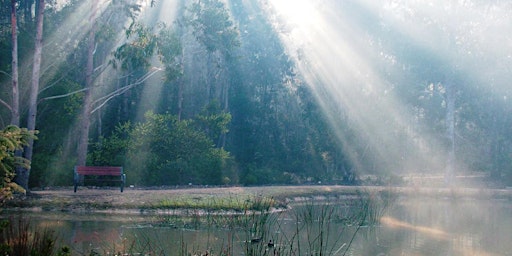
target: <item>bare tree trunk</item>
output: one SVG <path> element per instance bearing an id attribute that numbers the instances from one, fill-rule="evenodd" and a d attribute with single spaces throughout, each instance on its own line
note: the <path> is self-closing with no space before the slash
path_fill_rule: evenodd
<path id="1" fill-rule="evenodd" d="M 452 185 L 454 180 L 455 164 L 455 103 L 455 90 L 454 85 L 449 82 L 445 85 L 446 87 L 446 115 L 447 135 L 449 142 L 449 149 L 446 169 L 445 172 L 445 181 L 447 185 Z"/>
<path id="2" fill-rule="evenodd" d="M 12 43 L 12 102 L 11 109 L 11 124 L 18 126 L 20 125 L 19 104 L 19 96 L 18 73 L 18 54 L 17 31 L 17 25 L 16 4 L 16 0 L 11 0 L 11 21 Z"/>
<path id="3" fill-rule="evenodd" d="M 494 114 L 492 118 L 491 133 L 492 135 L 490 152 L 491 154 L 491 163 L 490 176 L 492 180 L 497 181 L 501 181 L 502 175 L 501 171 L 503 163 L 502 155 L 508 155 L 504 151 L 503 139 L 501 139 L 499 134 L 502 134 L 502 126 L 498 120 L 499 117 Z"/>
<path id="4" fill-rule="evenodd" d="M 97 0 L 92 3 L 92 12 L 90 20 L 91 26 L 89 33 L 88 44 L 88 49 L 86 71 L 86 89 L 84 97 L 84 101 L 83 110 L 81 118 L 81 123 L 79 128 L 79 132 L 80 136 L 78 143 L 77 155 L 77 165 L 86 165 L 86 161 L 87 153 L 90 122 L 92 105 L 93 87 L 94 56 L 95 42 L 95 26 L 96 20 Z"/>
<path id="5" fill-rule="evenodd" d="M 181 78 L 178 78 L 178 93 L 177 98 L 178 96 L 177 104 L 178 102 L 178 111 L 177 118 L 178 116 L 178 121 L 181 121 L 182 112 L 183 104 L 183 92 L 184 88 L 183 83 L 183 78 L 179 77 Z"/>
<path id="6" fill-rule="evenodd" d="M 43 24 L 45 3 L 44 0 L 37 0 L 38 7 L 37 8 L 38 11 L 36 17 L 37 21 L 35 45 L 31 88 L 30 92 L 29 107 L 27 122 L 27 129 L 31 131 L 35 130 L 37 111 L 37 101 L 39 89 L 39 83 L 41 63 L 42 51 Z M 17 183 L 25 189 L 28 190 L 28 184 L 30 173 L 30 168 L 26 169 L 20 169 L 20 173 L 17 174 L 16 179 Z M 25 158 L 30 161 L 32 160 L 34 139 L 29 138 L 28 145 L 25 150 Z"/>
<path id="7" fill-rule="evenodd" d="M 11 124 L 18 126 L 20 126 L 19 101 L 18 65 L 18 52 L 17 23 L 17 19 L 16 0 L 11 0 L 11 22 L 12 44 L 12 101 L 10 111 L 11 109 Z M 15 170 L 16 174 L 21 176 L 25 170 L 21 167 L 17 166 Z M 22 156 L 22 150 L 19 149 L 15 151 L 15 156 L 20 157 Z M 21 179 L 14 181 L 21 182 Z"/>
<path id="8" fill-rule="evenodd" d="M 31 23 L 32 21 L 32 6 L 34 2 L 34 0 L 24 0 L 26 1 L 21 1 L 22 5 L 22 7 L 24 14 L 24 19 L 25 23 Z"/>

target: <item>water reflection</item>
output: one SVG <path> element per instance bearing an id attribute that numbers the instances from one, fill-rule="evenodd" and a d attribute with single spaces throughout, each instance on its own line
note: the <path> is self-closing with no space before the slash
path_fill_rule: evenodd
<path id="1" fill-rule="evenodd" d="M 292 209 L 263 216 L 259 213 L 234 216 L 225 215 L 201 217 L 207 225 L 193 226 L 195 216 L 185 218 L 141 215 L 47 213 L 30 214 L 31 221 L 41 226 L 49 226 L 56 229 L 62 243 L 71 247 L 74 255 L 88 255 L 93 251 L 103 255 L 116 252 L 142 252 L 153 255 L 203 255 L 207 252 L 211 255 L 281 255 L 400 255 L 512 255 L 512 239 L 511 235 L 512 219 L 512 207 L 507 200 L 454 200 L 447 198 L 428 198 L 414 199 L 406 198 L 397 201 L 383 212 L 379 213 L 380 222 L 375 225 L 366 217 L 364 222 L 358 217 L 364 207 L 361 203 L 308 203 L 294 205 Z"/>
<path id="2" fill-rule="evenodd" d="M 493 200 L 489 201 L 438 199 L 424 199 L 418 200 L 410 200 L 404 201 L 394 207 L 388 214 L 381 219 L 382 226 L 378 229 L 379 245 L 387 245 L 381 248 L 387 248 L 386 255 L 511 255 L 512 247 L 510 233 L 512 210 L 510 202 Z"/>

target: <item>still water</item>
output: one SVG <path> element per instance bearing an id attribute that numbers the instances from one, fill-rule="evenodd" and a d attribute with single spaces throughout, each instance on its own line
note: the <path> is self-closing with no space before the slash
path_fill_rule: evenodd
<path id="1" fill-rule="evenodd" d="M 508 200 L 485 200 L 437 198 L 423 198 L 419 199 L 401 198 L 386 207 L 372 210 L 372 213 L 364 215 L 365 221 L 358 219 L 362 215 L 361 204 L 329 203 L 315 203 L 297 204 L 288 210 L 267 215 L 255 214 L 246 214 L 242 216 L 223 215 L 213 216 L 191 212 L 186 218 L 163 214 L 156 215 L 146 214 L 109 214 L 43 213 L 29 214 L 32 223 L 56 230 L 61 243 L 69 246 L 75 255 L 90 255 L 92 251 L 102 255 L 112 255 L 116 252 L 142 253 L 140 255 L 203 255 L 207 252 L 212 255 L 415 255 L 512 255 L 512 202 Z M 368 221 L 368 215 L 373 216 L 377 221 Z"/>

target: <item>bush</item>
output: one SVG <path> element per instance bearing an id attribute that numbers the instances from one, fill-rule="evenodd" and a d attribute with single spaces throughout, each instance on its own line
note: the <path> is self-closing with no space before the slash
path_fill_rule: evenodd
<path id="1" fill-rule="evenodd" d="M 193 120 L 178 120 L 176 116 L 168 114 L 155 114 L 149 111 L 145 116 L 147 121 L 133 125 L 128 124 L 119 126 L 111 136 L 103 139 L 95 145 L 95 149 L 89 158 L 95 165 L 123 165 L 126 173 L 128 184 L 145 185 L 164 185 L 205 184 L 219 185 L 223 183 L 223 172 L 228 168 L 230 156 L 223 148 L 216 148 L 213 142 L 203 130 L 195 124 Z"/>
<path id="2" fill-rule="evenodd" d="M 28 140 L 31 138 L 35 138 L 35 132 L 31 132 L 24 128 L 19 128 L 16 126 L 11 125 L 0 131 L 0 204 L 2 204 L 7 200 L 11 198 L 13 191 L 23 191 L 23 189 L 15 183 L 13 181 L 15 173 L 15 168 L 19 167 L 28 168 L 30 167 L 29 162 L 15 153 L 20 152 L 23 148 L 23 146 L 28 145 Z"/>

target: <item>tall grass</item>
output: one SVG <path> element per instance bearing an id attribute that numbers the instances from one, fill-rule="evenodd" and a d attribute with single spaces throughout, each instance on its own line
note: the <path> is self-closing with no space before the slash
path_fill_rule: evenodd
<path id="1" fill-rule="evenodd" d="M 255 256 L 278 255 L 284 256 L 301 255 L 347 255 L 360 230 L 377 225 L 380 218 L 396 198 L 392 193 L 378 192 L 376 193 L 360 193 L 357 197 L 325 199 L 321 201 L 312 198 L 292 205 L 291 209 L 275 211 L 276 200 L 270 197 L 256 196 L 240 199 L 235 198 L 225 199 L 210 198 L 197 204 L 190 208 L 180 208 L 179 216 L 171 214 L 163 215 L 152 224 L 157 229 L 149 231 L 143 231 L 120 237 L 118 241 L 105 241 L 105 243 L 81 252 L 74 250 L 72 255 L 162 255 L 193 256 L 197 255 L 220 256 L 242 255 Z M 0 241 L 0 255 L 53 255 L 64 256 L 71 255 L 70 248 L 56 249 L 57 238 L 53 231 L 46 229 L 33 229 L 26 220 L 20 218 L 17 222 L 11 219 L 2 226 Z M 176 229 L 175 235 L 159 237 L 158 227 Z M 187 240 L 191 230 L 201 230 L 201 242 Z M 236 210 L 227 210 L 226 205 L 236 205 Z M 166 206 L 177 205 L 169 200 Z"/>
<path id="2" fill-rule="evenodd" d="M 295 204 L 293 208 L 289 210 L 276 212 L 272 211 L 274 203 L 273 198 L 257 197 L 252 197 L 252 201 L 247 200 L 239 202 L 241 212 L 215 216 L 215 211 L 204 211 L 203 216 L 197 217 L 202 221 L 196 228 L 206 228 L 208 237 L 207 244 L 203 251 L 209 251 L 209 255 L 234 255 L 237 251 L 249 256 L 273 255 L 346 255 L 360 230 L 364 228 L 370 229 L 378 223 L 380 218 L 396 198 L 392 192 L 378 192 L 374 193 L 360 192 L 357 197 L 349 199 L 338 198 L 319 201 L 313 199 L 307 200 L 300 204 Z M 210 243 L 210 230 L 215 230 L 220 228 L 225 229 L 227 234 L 225 239 L 221 241 L 216 240 Z M 211 248 L 214 243 L 221 244 L 221 249 L 216 250 L 217 254 L 213 254 Z M 188 252 L 180 255 L 202 255 Z M 218 205 L 218 201 L 211 204 Z M 290 226 L 294 227 L 290 231 Z"/>
<path id="3" fill-rule="evenodd" d="M 30 220 L 22 217 L 11 217 L 7 220 L 2 220 L 0 226 L 0 255 L 25 256 L 41 256 L 56 255 L 63 256 L 70 255 L 69 248 L 65 247 L 62 248 L 58 251 L 56 247 L 57 236 L 55 235 L 54 231 L 48 228 L 36 228 L 31 226 Z"/>

